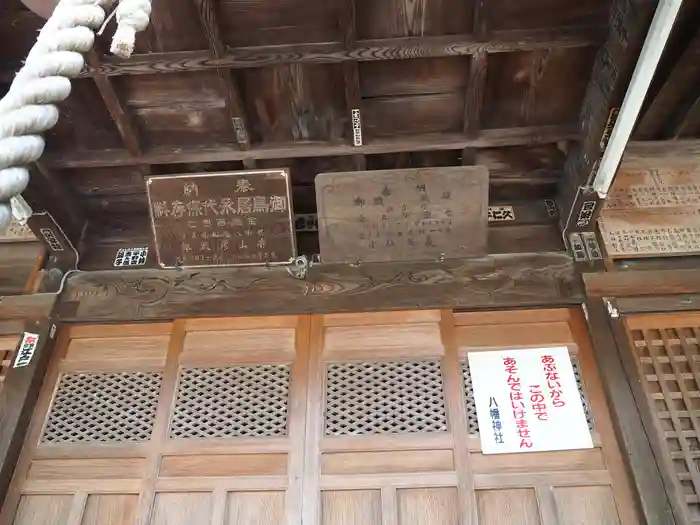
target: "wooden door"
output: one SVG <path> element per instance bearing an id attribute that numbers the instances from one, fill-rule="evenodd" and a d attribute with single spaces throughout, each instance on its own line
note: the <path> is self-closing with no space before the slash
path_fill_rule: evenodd
<path id="1" fill-rule="evenodd" d="M 632 315 L 623 320 L 630 345 L 621 349 L 622 358 L 658 463 L 677 523 L 685 525 L 700 524 L 700 312 L 679 312 L 666 314 Z"/>
<path id="2" fill-rule="evenodd" d="M 462 314 L 428 311 L 265 318 L 186 320 L 154 325 L 72 327 L 64 332 L 46 381 L 0 522 L 4 525 L 273 525 L 353 525 L 510 525 L 631 524 L 638 523 L 580 313 L 566 310 L 533 311 Z M 592 424 L 595 449 L 578 451 L 491 456 L 481 455 L 466 353 L 514 346 L 568 345 L 575 359 Z"/>
<path id="3" fill-rule="evenodd" d="M 512 525 L 633 524 L 638 522 L 584 324 L 579 311 L 559 310 L 475 313 L 425 312 L 326 316 L 312 329 L 304 516 L 306 523 L 393 525 Z M 595 448 L 590 450 L 484 456 L 480 451 L 479 431 L 466 356 L 468 352 L 543 345 L 568 345 L 575 364 L 593 432 Z"/>

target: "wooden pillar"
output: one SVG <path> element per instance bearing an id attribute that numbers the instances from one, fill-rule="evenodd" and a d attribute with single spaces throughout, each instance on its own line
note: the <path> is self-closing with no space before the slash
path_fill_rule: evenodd
<path id="1" fill-rule="evenodd" d="M 28 352 L 24 361 L 20 362 L 16 360 L 22 345 L 22 339 L 13 357 L 13 361 L 0 392 L 0 502 L 4 501 L 12 476 L 24 442 L 25 436 L 54 346 L 56 328 L 53 315 L 26 320 L 24 327 L 25 333 L 38 334 L 38 342 L 30 358 Z"/>
<path id="2" fill-rule="evenodd" d="M 622 328 L 618 320 L 610 319 L 602 298 L 590 298 L 585 304 L 586 317 L 597 363 L 602 378 L 606 396 L 612 413 L 615 430 L 631 480 L 640 513 L 645 519 L 647 525 L 669 525 L 676 524 L 661 476 L 661 472 L 654 457 L 653 451 L 621 359 L 619 346 L 627 344 L 625 339 L 620 337 Z"/>
<path id="3" fill-rule="evenodd" d="M 594 267 L 602 267 L 601 244 L 597 235 L 596 220 L 603 203 L 591 186 L 607 144 L 607 140 L 616 120 L 617 113 L 622 102 L 656 6 L 657 0 L 616 0 L 612 3 L 608 21 L 609 33 L 595 60 L 580 115 L 579 124 L 581 140 L 570 148 L 565 165 L 564 176 L 557 199 L 565 242 L 577 262 L 588 262 Z"/>

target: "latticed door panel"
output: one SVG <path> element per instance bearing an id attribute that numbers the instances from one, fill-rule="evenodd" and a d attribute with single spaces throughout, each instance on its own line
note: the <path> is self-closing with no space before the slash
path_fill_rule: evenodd
<path id="1" fill-rule="evenodd" d="M 324 402 L 309 405 L 309 427 L 315 431 L 307 440 L 307 465 L 318 466 L 305 474 L 305 517 L 308 523 L 330 525 L 351 523 L 407 525 L 421 523 L 457 524 L 464 521 L 490 525 L 589 523 L 637 523 L 591 352 L 585 338 L 578 346 L 583 320 L 566 310 L 558 311 L 454 315 L 450 312 L 404 312 L 325 317 L 311 339 L 310 399 Z M 573 366 L 595 444 L 592 450 L 486 456 L 482 454 L 473 389 L 467 358 L 468 351 L 543 346 L 570 346 Z"/>
<path id="2" fill-rule="evenodd" d="M 482 455 L 466 355 L 473 348 L 563 344 L 577 350 L 569 311 L 514 313 L 494 313 L 476 318 L 437 311 L 268 318 L 184 320 L 158 325 L 72 327 L 60 344 L 47 376 L 11 493 L 0 515 L 0 525 L 126 525 L 186 525 L 197 523 L 224 525 L 342 525 L 358 523 L 365 525 L 454 525 L 478 520 L 481 525 L 592 523 L 633 524 L 618 474 L 622 471 L 589 347 L 579 345 L 576 365 L 595 426 L 595 449 L 583 451 L 495 456 Z"/>
<path id="3" fill-rule="evenodd" d="M 59 347 L 61 353 L 52 364 L 24 453 L 28 459 L 17 473 L 15 494 L 4 509 L 0 522 L 17 524 L 80 525 L 183 525 L 192 523 L 243 524 L 289 524 L 301 522 L 301 493 L 303 476 L 309 317 L 282 317 L 274 318 L 191 320 L 159 325 L 139 325 L 115 327 L 74 327 Z"/>
<path id="4" fill-rule="evenodd" d="M 700 523 L 700 314 L 670 314 L 651 316 L 632 316 L 626 320 L 637 376 L 640 380 L 653 430 L 652 443 L 657 449 L 660 462 L 667 473 L 667 483 L 676 515 L 687 523 Z"/>

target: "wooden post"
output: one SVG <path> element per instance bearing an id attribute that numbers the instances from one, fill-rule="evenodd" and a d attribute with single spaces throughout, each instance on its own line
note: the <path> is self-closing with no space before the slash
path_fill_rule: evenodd
<path id="1" fill-rule="evenodd" d="M 653 14 L 656 2 L 649 0 L 616 0 L 611 7 L 609 22 L 610 32 L 606 41 L 596 58 L 579 119 L 579 128 L 582 139 L 578 144 L 571 148 L 565 164 L 564 177 L 560 186 L 558 201 L 565 242 L 577 262 L 590 262 L 593 267 L 602 268 L 602 258 L 601 247 L 595 225 L 602 203 L 596 192 L 592 190 L 592 184 L 607 144 L 607 138 L 613 126 Z"/>
<path id="2" fill-rule="evenodd" d="M 618 345 L 625 345 L 626 341 L 616 336 L 602 299 L 588 299 L 585 305 L 586 317 L 597 363 L 602 377 L 606 395 L 613 417 L 616 435 L 623 452 L 626 465 L 631 478 L 637 505 L 648 525 L 675 524 L 670 504 L 664 488 L 659 467 L 654 459 L 654 454 L 627 376 L 623 367 Z"/>
<path id="3" fill-rule="evenodd" d="M 25 333 L 37 334 L 39 336 L 36 348 L 25 366 L 10 368 L 0 392 L 0 502 L 4 501 L 12 476 L 24 442 L 25 436 L 54 346 L 56 327 L 53 316 L 48 316 L 25 321 Z M 13 365 L 17 364 L 15 360 L 21 348 L 18 348 L 13 357 Z"/>

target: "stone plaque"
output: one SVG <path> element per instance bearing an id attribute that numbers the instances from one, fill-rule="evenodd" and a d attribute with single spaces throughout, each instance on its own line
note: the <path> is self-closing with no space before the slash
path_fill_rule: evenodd
<path id="1" fill-rule="evenodd" d="M 487 247 L 488 169 L 482 166 L 387 170 L 319 174 L 316 179 L 321 259 L 325 262 L 371 262 L 429 260 L 485 255 Z"/>
<path id="2" fill-rule="evenodd" d="M 296 257 L 289 174 L 287 170 L 258 170 L 250 171 L 158 176 L 148 178 L 146 183 L 158 261 L 163 268 L 288 263 Z"/>
<path id="3" fill-rule="evenodd" d="M 599 226 L 608 256 L 614 258 L 671 255 L 687 255 L 700 253 L 700 209 L 696 207 L 680 207 L 652 210 L 607 210 L 599 219 Z"/>

